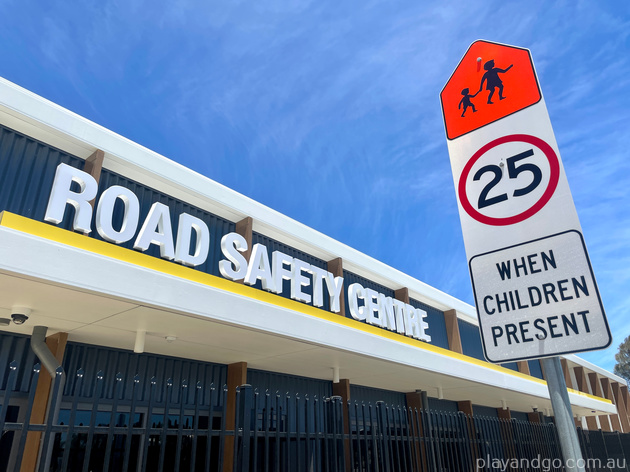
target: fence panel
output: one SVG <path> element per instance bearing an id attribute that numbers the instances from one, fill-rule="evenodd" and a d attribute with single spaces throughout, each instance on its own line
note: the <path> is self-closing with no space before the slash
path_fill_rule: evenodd
<path id="1" fill-rule="evenodd" d="M 0 470 L 19 470 L 28 434 L 42 434 L 38 471 L 134 471 L 141 470 L 196 471 L 222 471 L 226 454 L 233 456 L 233 471 L 288 472 L 302 471 L 317 472 L 409 472 L 562 470 L 557 432 L 554 425 L 488 417 L 471 417 L 462 413 L 420 410 L 384 403 L 342 402 L 341 398 L 259 392 L 248 384 L 236 390 L 235 429 L 226 429 L 227 387 L 217 389 L 212 383 L 165 380 L 162 385 L 153 377 L 134 376 L 131 391 L 122 389 L 127 384 L 121 373 L 110 379 L 101 371 L 87 375 L 83 368 L 72 374 L 72 384 L 64 388 L 66 374 L 59 369 L 55 374 L 51 394 L 51 411 L 43 424 L 29 423 L 41 366 L 37 365 L 32 369 L 29 396 L 15 390 L 20 368 L 16 362 L 11 362 L 4 392 L 0 392 L 0 446 L 11 453 L 0 458 Z M 578 430 L 587 472 L 599 472 L 604 470 L 629 471 L 626 459 L 630 453 L 630 434 Z M 344 425 L 344 411 L 347 407 L 350 424 Z"/>

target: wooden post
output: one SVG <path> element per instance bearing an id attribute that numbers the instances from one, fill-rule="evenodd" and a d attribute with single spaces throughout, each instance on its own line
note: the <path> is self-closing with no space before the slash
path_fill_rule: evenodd
<path id="1" fill-rule="evenodd" d="M 33 407 L 31 413 L 30 424 L 41 424 L 45 422 L 49 407 L 49 398 L 52 385 L 52 378 L 43 366 L 37 384 Z M 36 467 L 41 445 L 41 432 L 29 432 L 26 440 L 20 472 L 34 472 Z M 62 363 L 67 342 L 68 334 L 59 332 L 46 338 L 46 344 L 48 348 L 60 364 Z"/>
<path id="2" fill-rule="evenodd" d="M 473 410 L 472 401 L 468 400 L 466 401 L 461 401 L 457 402 L 458 408 L 458 410 L 472 417 L 473 415 Z"/>
<path id="3" fill-rule="evenodd" d="M 477 437 L 475 425 L 473 418 L 473 408 L 472 401 L 467 400 L 467 401 L 457 401 L 458 410 L 466 415 L 466 423 L 468 429 L 469 437 L 473 438 Z M 475 463 L 481 455 L 482 451 L 476 446 L 475 441 L 470 446 L 470 450 Z"/>
<path id="4" fill-rule="evenodd" d="M 514 441 L 512 428 L 510 423 L 511 419 L 511 411 L 508 406 L 506 409 L 501 408 L 497 408 L 497 412 L 499 420 L 505 420 L 503 421 L 499 421 L 500 426 L 501 436 L 503 438 L 504 442 L 505 451 L 508 458 L 516 458 L 518 457 L 514 448 Z"/>
<path id="5" fill-rule="evenodd" d="M 340 382 L 332 384 L 333 395 L 341 397 L 342 401 L 342 408 L 344 420 L 344 434 L 349 435 L 350 433 L 350 428 L 349 407 L 348 403 L 350 400 L 350 384 L 349 379 L 340 379 Z M 352 466 L 350 452 L 350 440 L 347 438 L 344 442 L 344 449 L 345 455 L 346 471 L 349 472 L 352 470 Z"/>
<path id="6" fill-rule="evenodd" d="M 406 400 L 407 408 L 412 412 L 409 417 L 412 424 L 412 433 L 418 438 L 424 438 L 424 431 L 422 422 L 421 411 L 423 408 L 422 393 L 418 391 L 406 393 Z M 424 441 L 420 440 L 415 443 L 415 448 L 416 462 L 422 464 L 419 470 L 427 470 L 427 466 L 425 445 Z"/>
<path id="7" fill-rule="evenodd" d="M 616 404 L 620 421 L 624 433 L 630 432 L 630 424 L 628 420 L 628 416 L 624 400 L 622 397 L 620 385 L 618 382 L 611 382 L 610 386 L 613 394 L 615 404 Z"/>
<path id="8" fill-rule="evenodd" d="M 573 389 L 575 388 L 573 384 L 572 378 L 570 374 L 570 369 L 568 365 L 568 361 L 564 358 L 560 358 L 562 368 L 565 380 L 566 386 Z"/>
<path id="9" fill-rule="evenodd" d="M 528 414 L 527 412 L 528 420 L 529 422 L 534 423 L 543 423 L 542 418 L 542 413 L 540 412 L 529 412 Z"/>
<path id="10" fill-rule="evenodd" d="M 623 399 L 629 421 L 630 421 L 630 400 L 628 391 L 628 387 L 626 385 L 622 385 L 620 386 L 621 398 Z"/>
<path id="11" fill-rule="evenodd" d="M 335 277 L 343 277 L 343 262 L 341 258 L 337 258 L 327 262 L 327 270 Z M 347 316 L 346 315 L 345 310 L 345 297 L 344 290 L 341 290 L 340 295 L 340 310 L 338 314 L 343 317 Z"/>
<path id="12" fill-rule="evenodd" d="M 246 240 L 248 249 L 242 253 L 246 260 L 249 261 L 251 255 L 253 239 L 253 220 L 251 217 L 247 217 L 242 220 L 236 223 L 235 228 L 235 232 L 240 235 Z M 245 279 L 240 279 L 235 282 L 239 283 L 243 283 Z"/>
<path id="13" fill-rule="evenodd" d="M 518 371 L 521 373 L 528 375 L 531 375 L 528 362 L 526 361 L 521 361 L 517 362 Z"/>
<path id="14" fill-rule="evenodd" d="M 449 348 L 451 351 L 463 354 L 461 338 L 460 334 L 457 313 L 455 309 L 444 312 L 444 314 Z"/>
<path id="15" fill-rule="evenodd" d="M 403 287 L 403 288 L 396 290 L 395 291 L 395 299 L 396 299 L 405 303 L 408 304 L 410 303 L 409 292 L 407 287 Z"/>
<path id="16" fill-rule="evenodd" d="M 333 396 L 341 396 L 344 406 L 343 413 L 344 417 L 345 433 L 349 435 L 349 412 L 347 407 L 350 400 L 350 386 L 349 379 L 340 379 L 339 383 L 333 383 L 332 386 Z"/>
<path id="17" fill-rule="evenodd" d="M 407 407 L 413 409 L 417 409 L 419 412 L 424 406 L 422 400 L 422 393 L 418 391 L 406 393 L 406 397 Z M 423 424 L 420 424 L 421 429 Z"/>
<path id="18" fill-rule="evenodd" d="M 575 389 L 572 378 L 570 372 L 570 368 L 568 362 L 565 358 L 560 358 L 561 366 L 563 371 L 565 382 L 567 388 Z M 582 427 L 582 424 L 578 416 L 574 416 L 574 422 L 576 427 Z"/>
<path id="19" fill-rule="evenodd" d="M 577 385 L 578 391 L 585 393 L 590 393 L 589 387 L 584 367 L 580 366 L 576 366 L 574 369 Z M 586 418 L 587 426 L 588 430 L 594 431 L 598 430 L 597 420 L 595 416 L 587 416 Z"/>
<path id="20" fill-rule="evenodd" d="M 102 169 L 104 158 L 104 152 L 101 150 L 97 150 L 89 156 L 85 161 L 83 171 L 91 175 L 96 181 L 97 185 L 100 181 L 100 177 Z M 95 198 L 90 203 L 93 208 L 94 206 Z"/>
<path id="21" fill-rule="evenodd" d="M 592 394 L 597 396 L 601 398 L 605 398 L 599 378 L 598 374 L 594 372 L 590 372 L 588 375 L 589 382 L 591 386 L 591 390 Z M 602 431 L 610 432 L 612 430 L 609 416 L 599 416 L 598 418 Z"/>
<path id="22" fill-rule="evenodd" d="M 227 386 L 228 390 L 226 402 L 226 430 L 235 430 L 236 396 L 236 388 L 247 383 L 247 362 L 239 362 L 228 365 L 227 380 Z M 223 472 L 230 472 L 233 470 L 234 460 L 233 452 L 234 448 L 234 436 L 226 436 L 224 446 L 224 455 Z"/>
<path id="23" fill-rule="evenodd" d="M 615 400 L 610 383 L 610 380 L 606 377 L 602 377 L 600 380 L 602 387 L 602 391 L 605 398 L 612 401 L 617 407 Z M 613 431 L 622 432 L 622 428 L 619 416 L 618 414 L 612 414 L 614 415 L 609 415 L 609 417 Z"/>

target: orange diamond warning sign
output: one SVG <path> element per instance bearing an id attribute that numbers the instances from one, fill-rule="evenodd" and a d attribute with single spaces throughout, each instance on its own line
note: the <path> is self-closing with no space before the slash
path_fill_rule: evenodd
<path id="1" fill-rule="evenodd" d="M 452 140 L 532 105 L 541 100 L 541 94 L 529 51 L 526 49 L 480 40 L 471 45 L 440 94 L 447 137 Z"/>

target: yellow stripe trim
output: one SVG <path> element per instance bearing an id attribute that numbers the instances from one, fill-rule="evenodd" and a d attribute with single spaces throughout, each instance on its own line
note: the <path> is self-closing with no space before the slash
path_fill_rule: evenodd
<path id="1" fill-rule="evenodd" d="M 323 320 L 411 346 L 499 372 L 546 385 L 544 380 L 455 352 L 383 329 L 288 299 L 274 294 L 161 259 L 76 233 L 5 211 L 0 213 L 0 226 L 87 251 L 141 267 L 187 280 L 305 314 Z M 574 390 L 568 389 L 570 393 L 612 404 L 610 400 Z"/>

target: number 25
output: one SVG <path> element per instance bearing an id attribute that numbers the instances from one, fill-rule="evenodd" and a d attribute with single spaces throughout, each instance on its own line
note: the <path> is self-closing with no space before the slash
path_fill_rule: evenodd
<path id="1" fill-rule="evenodd" d="M 516 179 L 520 173 L 528 171 L 532 173 L 532 182 L 524 188 L 516 189 L 513 193 L 513 197 L 518 197 L 523 196 L 531 192 L 538 187 L 542 179 L 542 172 L 540 168 L 534 164 L 530 163 L 522 163 L 517 168 L 517 162 L 523 159 L 533 156 L 533 149 L 528 150 L 506 159 L 509 179 Z M 473 181 L 479 181 L 484 173 L 489 172 L 494 174 L 494 178 L 484 187 L 480 194 L 478 201 L 478 208 L 481 209 L 499 203 L 508 199 L 508 195 L 505 193 L 489 198 L 488 197 L 489 192 L 500 182 L 502 175 L 502 171 L 500 167 L 496 165 L 488 165 L 479 169 L 473 177 Z"/>

